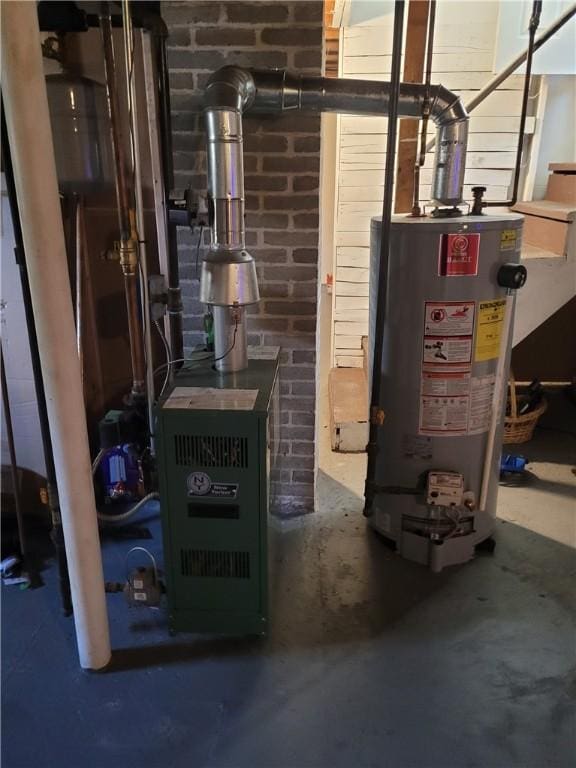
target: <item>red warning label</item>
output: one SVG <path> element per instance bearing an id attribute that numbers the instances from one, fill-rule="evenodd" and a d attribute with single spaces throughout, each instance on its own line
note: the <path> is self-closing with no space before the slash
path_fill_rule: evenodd
<path id="1" fill-rule="evenodd" d="M 431 336 L 453 337 L 458 336 L 472 336 L 474 327 L 475 301 L 455 302 L 451 301 L 445 302 L 438 302 L 426 301 L 425 306 L 425 314 L 424 335 Z"/>
<path id="2" fill-rule="evenodd" d="M 456 233 L 454 234 L 443 234 L 440 238 L 438 266 L 438 276 L 475 276 L 478 272 L 480 234 L 476 233 L 470 234 Z"/>

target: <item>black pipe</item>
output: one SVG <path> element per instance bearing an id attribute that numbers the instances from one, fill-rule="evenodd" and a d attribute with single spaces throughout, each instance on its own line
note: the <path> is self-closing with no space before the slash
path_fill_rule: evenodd
<path id="1" fill-rule="evenodd" d="M 166 38 L 167 32 L 164 24 L 164 29 L 157 32 L 153 38 L 156 44 L 156 60 L 158 80 L 160 139 L 163 175 L 165 206 L 165 225 L 168 239 L 167 248 L 168 273 L 167 277 L 168 289 L 168 311 L 170 330 L 172 359 L 180 361 L 183 357 L 182 300 L 179 279 L 179 268 L 177 234 L 177 226 L 170 220 L 168 203 L 173 190 L 174 180 L 169 74 L 166 53 Z M 175 367 L 179 367 L 181 363 L 175 363 Z"/>
<path id="2" fill-rule="evenodd" d="M 38 15 L 40 31 L 44 31 L 65 33 L 72 32 L 78 33 L 85 32 L 92 28 L 99 28 L 99 15 L 79 8 L 76 3 L 71 0 L 41 0 L 38 4 Z M 140 2 L 133 0 L 130 4 L 134 28 L 151 29 L 150 23 L 154 24 L 153 18 L 160 15 L 160 3 L 156 0 L 145 0 Z M 113 28 L 123 28 L 122 14 L 111 14 L 111 23 Z M 117 7 L 121 3 L 115 3 Z"/>
<path id="3" fill-rule="evenodd" d="M 482 207 L 511 207 L 515 205 L 517 201 L 522 158 L 524 142 L 524 136 L 528 105 L 533 55 L 535 50 L 535 36 L 539 25 L 542 6 L 542 0 L 534 0 L 532 9 L 532 13 L 529 24 L 529 42 L 527 51 L 526 64 L 521 114 L 514 175 L 512 194 L 511 198 L 506 201 L 482 201 Z"/>
<path id="4" fill-rule="evenodd" d="M 10 149 L 8 143 L 3 100 L 1 106 L 1 130 L 3 138 L 1 152 L 15 241 L 15 259 L 19 270 L 35 391 L 40 427 L 40 435 L 46 471 L 48 503 L 52 523 L 51 537 L 55 551 L 59 573 L 59 586 L 64 615 L 70 615 L 72 611 L 69 579 L 60 512 L 58 492 L 46 402 L 30 288 L 14 179 Z"/>
<path id="5" fill-rule="evenodd" d="M 415 217 L 421 216 L 421 211 L 419 195 L 420 189 L 420 170 L 425 165 L 426 151 L 426 142 L 428 123 L 430 112 L 430 99 L 432 68 L 434 35 L 435 28 L 436 6 L 436 0 L 430 0 L 427 41 L 426 47 L 425 84 L 425 93 L 423 105 L 420 138 L 420 146 L 419 155 L 416 160 L 414 170 L 414 175 L 413 202 L 411 215 Z"/>
<path id="6" fill-rule="evenodd" d="M 398 106 L 400 90 L 401 62 L 404 13 L 404 0 L 396 0 L 394 15 L 394 30 L 391 68 L 386 157 L 380 251 L 378 271 L 376 312 L 372 378 L 369 437 L 367 449 L 367 471 L 365 487 L 365 499 L 364 516 L 370 516 L 373 512 L 372 505 L 375 493 L 374 484 L 378 454 L 378 444 L 379 430 L 384 420 L 384 414 L 381 407 L 383 347 L 388 285 L 387 279 L 393 199 L 393 190 L 396 144 L 398 124 Z"/>

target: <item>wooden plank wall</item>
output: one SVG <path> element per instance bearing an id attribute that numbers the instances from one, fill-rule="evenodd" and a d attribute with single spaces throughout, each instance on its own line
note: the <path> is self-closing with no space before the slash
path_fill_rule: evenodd
<path id="1" fill-rule="evenodd" d="M 368 283 L 370 218 L 381 214 L 387 118 L 359 116 L 341 116 L 339 120 L 339 161 L 337 186 L 336 255 L 334 331 L 335 366 L 360 367 L 362 363 L 361 337 L 368 332 Z M 491 0 L 464 2 L 438 0 L 433 65 L 433 83 L 440 83 L 461 95 L 465 103 L 492 77 L 499 3 Z M 471 200 L 471 187 L 480 184 L 487 186 L 487 199 L 506 199 L 512 176 L 521 104 L 522 76 L 512 76 L 474 111 L 471 120 L 468 158 L 464 194 Z M 343 30 L 341 77 L 389 80 L 392 37 L 392 15 Z M 420 198 L 427 202 L 430 192 L 433 152 L 430 152 L 421 175 Z M 535 118 L 528 118 L 527 132 L 532 132 Z"/>

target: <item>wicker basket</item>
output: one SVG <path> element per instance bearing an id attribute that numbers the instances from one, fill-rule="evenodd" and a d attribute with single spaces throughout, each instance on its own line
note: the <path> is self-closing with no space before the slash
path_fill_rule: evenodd
<path id="1" fill-rule="evenodd" d="M 509 391 L 510 415 L 505 416 L 505 422 L 503 444 L 515 444 L 527 442 L 532 439 L 536 425 L 540 417 L 547 410 L 547 402 L 544 398 L 539 406 L 534 410 L 522 415 L 518 415 L 518 409 L 527 398 L 522 395 L 518 395 L 516 389 L 516 383 L 512 372 L 510 372 Z"/>

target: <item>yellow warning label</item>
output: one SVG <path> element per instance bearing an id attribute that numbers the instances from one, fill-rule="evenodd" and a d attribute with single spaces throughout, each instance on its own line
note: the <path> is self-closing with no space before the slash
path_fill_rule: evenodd
<path id="1" fill-rule="evenodd" d="M 505 312 L 506 299 L 497 299 L 499 300 L 484 301 L 478 302 L 478 315 L 476 336 L 475 357 L 476 362 L 485 361 L 498 358 L 500 351 L 500 345 Z"/>
<path id="2" fill-rule="evenodd" d="M 507 230 L 503 230 L 501 233 L 500 244 L 500 251 L 506 251 L 510 250 L 514 251 L 516 248 L 517 234 L 517 230 L 511 229 Z"/>

